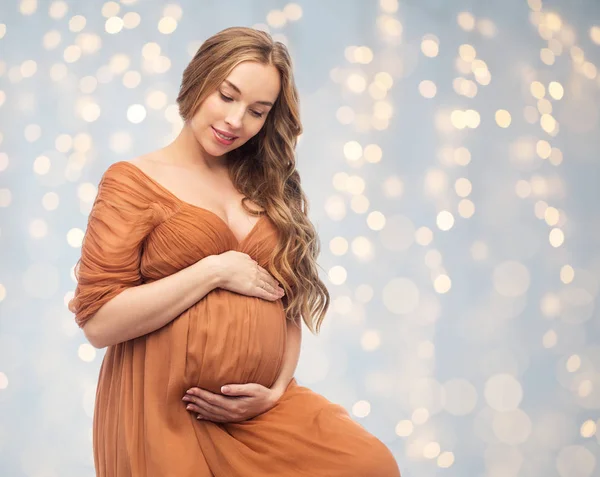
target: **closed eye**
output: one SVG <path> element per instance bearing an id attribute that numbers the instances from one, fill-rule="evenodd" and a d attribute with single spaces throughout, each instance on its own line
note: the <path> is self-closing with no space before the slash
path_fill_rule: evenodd
<path id="1" fill-rule="evenodd" d="M 233 101 L 233 98 L 227 96 L 220 92 L 221 99 L 226 102 L 230 102 Z M 263 117 L 263 113 L 257 111 L 251 110 L 252 115 L 256 117 L 257 118 L 261 118 Z"/>

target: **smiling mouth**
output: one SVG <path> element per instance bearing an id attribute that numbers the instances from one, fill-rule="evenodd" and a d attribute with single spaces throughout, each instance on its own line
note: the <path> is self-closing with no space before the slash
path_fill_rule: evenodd
<path id="1" fill-rule="evenodd" d="M 232 141 L 236 139 L 238 137 L 233 135 L 228 135 L 213 127 L 213 129 L 218 137 L 226 141 Z"/>

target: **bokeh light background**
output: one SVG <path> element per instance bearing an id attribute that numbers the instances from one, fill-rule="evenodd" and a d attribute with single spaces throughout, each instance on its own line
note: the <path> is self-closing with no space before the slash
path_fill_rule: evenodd
<path id="1" fill-rule="evenodd" d="M 323 245 L 320 262 L 334 300 L 321 336 L 305 333 L 297 380 L 346 407 L 355 419 L 385 442 L 394 453 L 405 476 L 588 477 L 600 475 L 600 331 L 597 306 L 600 283 L 599 109 L 600 8 L 595 1 L 364 0 L 283 2 L 279 1 L 77 1 L 11 0 L 0 3 L 0 472 L 2 476 L 60 477 L 93 475 L 91 429 L 96 380 L 103 352 L 88 345 L 66 306 L 75 289 L 73 270 L 100 175 L 111 164 L 166 145 L 182 127 L 175 102 L 182 71 L 203 39 L 230 25 L 246 25 L 264 29 L 288 45 L 294 58 L 305 130 L 298 148 L 298 165 Z"/>

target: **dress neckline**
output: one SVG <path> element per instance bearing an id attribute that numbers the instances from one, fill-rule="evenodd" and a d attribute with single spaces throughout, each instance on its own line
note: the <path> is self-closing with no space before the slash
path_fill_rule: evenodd
<path id="1" fill-rule="evenodd" d="M 193 204 L 182 199 L 174 193 L 150 176 L 139 167 L 136 165 L 128 161 L 120 161 L 113 164 L 126 164 L 137 173 L 148 181 L 150 182 L 176 202 L 182 205 L 196 210 L 214 218 L 221 224 L 236 242 L 238 246 L 245 242 L 257 229 L 260 223 L 267 217 L 266 213 L 260 216 L 248 233 L 240 241 L 237 237 L 229 225 L 221 216 L 207 208 Z"/>

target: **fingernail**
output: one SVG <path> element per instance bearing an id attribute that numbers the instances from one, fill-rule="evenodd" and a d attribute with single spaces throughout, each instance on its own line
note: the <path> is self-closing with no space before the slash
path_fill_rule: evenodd
<path id="1" fill-rule="evenodd" d="M 190 406 L 189 404 L 186 408 L 187 410 L 191 410 L 192 408 L 191 404 Z"/>
<path id="2" fill-rule="evenodd" d="M 202 420 L 203 418 L 201 416 L 197 416 L 196 420 L 197 419 L 198 420 Z"/>
<path id="3" fill-rule="evenodd" d="M 227 386 L 223 386 L 221 389 L 222 392 L 225 393 L 229 392 L 230 390 L 231 389 Z"/>

